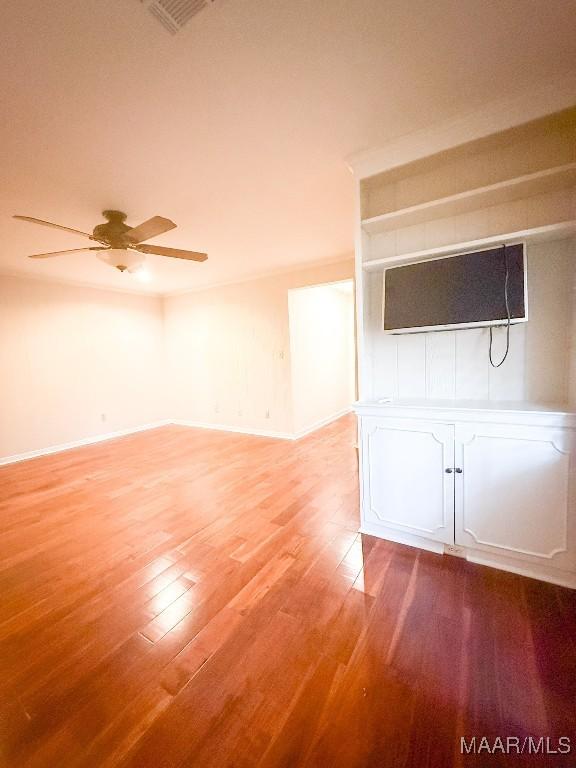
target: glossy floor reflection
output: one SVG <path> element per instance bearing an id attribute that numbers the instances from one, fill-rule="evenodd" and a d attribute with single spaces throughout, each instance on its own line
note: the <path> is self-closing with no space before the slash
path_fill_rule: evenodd
<path id="1" fill-rule="evenodd" d="M 190 766 L 446 767 L 456 765 L 573 765 L 569 757 L 460 755 L 460 736 L 570 736 L 576 753 L 576 599 L 572 591 L 359 535 L 354 420 L 347 417 L 296 443 L 176 427 L 165 428 L 0 469 L 1 580 L 0 649 L 2 696 L 0 759 L 5 766 L 48 768 L 166 768 Z"/>

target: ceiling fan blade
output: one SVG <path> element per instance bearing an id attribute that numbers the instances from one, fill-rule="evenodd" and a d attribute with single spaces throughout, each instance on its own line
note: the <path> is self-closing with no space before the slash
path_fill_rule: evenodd
<path id="1" fill-rule="evenodd" d="M 31 217 L 18 215 L 14 215 L 13 218 L 54 228 L 85 236 L 91 238 L 89 239 L 94 239 L 92 235 L 73 228 L 67 227 L 50 222 L 38 219 Z"/>
<path id="2" fill-rule="evenodd" d="M 155 216 L 139 225 L 129 230 L 125 234 L 126 238 L 131 242 L 136 244 L 166 232 L 176 227 L 175 223 L 168 219 L 160 216 Z"/>
<path id="3" fill-rule="evenodd" d="M 82 248 L 60 251 L 30 255 L 29 254 L 28 258 L 39 259 L 49 258 L 69 253 L 85 251 L 96 251 L 107 250 L 106 248 L 92 247 L 85 247 L 87 248 Z"/>
<path id="4" fill-rule="evenodd" d="M 208 256 L 204 253 L 190 251 L 153 245 L 140 244 L 132 247 L 135 249 L 143 253 L 170 257 L 201 262 L 207 260 Z"/>

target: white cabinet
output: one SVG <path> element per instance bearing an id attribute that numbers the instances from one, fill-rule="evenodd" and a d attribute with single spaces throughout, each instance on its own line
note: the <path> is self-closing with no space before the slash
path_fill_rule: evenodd
<path id="1" fill-rule="evenodd" d="M 381 525 L 439 542 L 453 542 L 454 496 L 452 478 L 445 470 L 452 470 L 454 459 L 454 425 L 434 424 L 425 421 L 395 420 L 365 417 L 362 427 L 362 455 L 366 470 L 363 474 L 364 515 L 367 521 L 376 526 Z"/>
<path id="2" fill-rule="evenodd" d="M 392 406 L 359 406 L 361 447 L 361 530 L 366 533 L 440 552 L 445 552 L 444 545 L 455 545 L 467 559 L 576 587 L 576 476 L 574 440 L 576 421 L 573 415 L 466 409 L 415 408 Z"/>
<path id="3" fill-rule="evenodd" d="M 538 426 L 479 424 L 456 424 L 456 462 L 464 470 L 455 476 L 455 544 L 559 568 L 572 568 L 575 564 L 574 532 L 570 530 L 571 431 Z"/>

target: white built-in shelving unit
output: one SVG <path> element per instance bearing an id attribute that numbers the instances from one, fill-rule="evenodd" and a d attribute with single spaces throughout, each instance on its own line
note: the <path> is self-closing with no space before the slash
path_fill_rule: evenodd
<path id="1" fill-rule="evenodd" d="M 378 160 L 372 167 L 363 156 L 357 173 L 356 270 L 362 522 L 362 531 L 441 552 L 446 546 L 459 548 L 467 558 L 576 587 L 576 106 L 498 131 L 423 155 L 421 139 L 417 156 L 400 164 L 382 161 L 386 153 L 375 153 Z M 501 368 L 491 368 L 488 358 L 488 330 L 482 328 L 404 335 L 385 334 L 382 329 L 383 273 L 389 267 L 449 256 L 511 242 L 525 242 L 527 258 L 529 322 L 511 327 L 511 353 Z M 494 330 L 497 357 L 504 344 L 504 329 Z M 548 502 L 540 504 L 541 488 L 546 490 Z"/>
<path id="2" fill-rule="evenodd" d="M 456 194 L 425 201 L 425 202 L 362 219 L 362 228 L 369 234 L 376 234 L 461 214 L 476 210 L 558 190 L 574 187 L 576 183 L 576 162 L 566 164 L 503 180 L 496 183 L 470 189 Z"/>
<path id="3" fill-rule="evenodd" d="M 357 224 L 356 253 L 360 399 L 446 396 L 475 399 L 556 402 L 576 407 L 576 373 L 571 350 L 576 344 L 574 322 L 569 305 L 573 298 L 575 256 L 571 256 L 576 238 L 576 109 L 570 109 L 502 131 L 387 169 L 372 168 L 368 174 L 357 177 Z M 385 268 L 487 248 L 509 242 L 524 242 L 527 249 L 530 311 L 536 310 L 536 321 L 513 328 L 513 352 L 503 369 L 491 370 L 483 346 L 487 333 L 485 329 L 423 334 L 413 337 L 384 335 L 381 330 L 382 304 L 382 274 Z M 539 371 L 534 358 L 546 348 L 547 357 Z M 558 295 L 553 302 L 551 295 L 556 288 Z"/>

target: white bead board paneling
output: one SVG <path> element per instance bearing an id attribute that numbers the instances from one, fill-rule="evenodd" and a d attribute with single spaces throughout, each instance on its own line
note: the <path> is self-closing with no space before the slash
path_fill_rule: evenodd
<path id="1" fill-rule="evenodd" d="M 397 337 L 398 396 L 404 398 L 426 398 L 426 364 L 427 360 L 426 349 L 426 334 L 410 334 Z"/>
<path id="2" fill-rule="evenodd" d="M 426 399 L 456 399 L 456 332 L 438 332 L 426 334 Z"/>
<path id="3" fill-rule="evenodd" d="M 458 331 L 434 332 L 393 336 L 382 334 L 373 347 L 373 374 L 375 383 L 374 396 L 400 398 L 506 400 L 522 400 L 524 396 L 524 362 L 525 356 L 524 327 L 514 325 L 511 329 L 511 344 L 508 358 L 500 368 L 495 369 L 490 366 L 488 356 L 489 342 L 487 329 L 469 329 Z M 502 330 L 498 329 L 494 332 L 493 360 L 498 361 L 501 357 L 505 343 Z"/>
<path id="4" fill-rule="evenodd" d="M 554 397 L 562 397 L 565 402 L 569 401 L 570 350 L 574 328 L 572 287 L 576 277 L 576 240 L 568 239 L 554 243 L 553 247 L 549 244 L 532 244 L 528 250 L 529 298 L 530 321 L 526 329 L 527 398 L 542 402 L 550 401 Z"/>
<path id="5" fill-rule="evenodd" d="M 372 369 L 373 391 L 370 399 L 377 399 L 383 397 L 399 397 L 398 374 L 398 355 L 396 339 L 381 333 L 373 345 Z"/>
<path id="6" fill-rule="evenodd" d="M 488 344 L 488 333 L 486 329 L 481 328 L 477 329 L 469 329 L 456 332 L 456 380 L 455 393 L 456 398 L 489 399 Z"/>
<path id="7" fill-rule="evenodd" d="M 383 397 L 398 397 L 398 358 L 396 338 L 382 332 L 382 275 L 378 273 L 365 273 L 363 277 L 365 292 L 365 311 L 366 315 L 364 324 L 365 338 L 365 353 L 367 357 L 368 369 L 365 391 L 360 393 L 360 399 L 377 399 Z"/>
<path id="8" fill-rule="evenodd" d="M 478 328 L 416 334 L 392 335 L 382 332 L 382 273 L 364 274 L 369 287 L 368 316 L 366 327 L 373 385 L 372 392 L 362 394 L 364 398 L 410 398 L 515 401 L 530 399 L 535 401 L 565 403 L 569 397 L 568 387 L 571 359 L 567 354 L 570 347 L 573 309 L 569 303 L 576 273 L 576 257 L 574 239 L 528 246 L 529 315 L 534 321 L 511 326 L 509 355 L 501 367 L 493 368 L 489 361 L 489 328 Z M 505 350 L 506 328 L 493 328 L 493 360 L 498 363 Z M 572 398 L 576 394 L 572 383 Z"/>
<path id="9" fill-rule="evenodd" d="M 495 368 L 490 365 L 487 366 L 488 374 L 488 400 L 503 400 L 520 401 L 526 399 L 525 392 L 527 384 L 525 372 L 525 343 L 527 326 L 523 324 L 510 326 L 510 345 L 509 352 L 502 366 Z M 496 328 L 493 332 L 493 348 L 492 357 L 495 363 L 499 363 L 502 359 L 506 349 L 506 328 Z M 489 339 L 484 351 L 484 359 L 488 358 Z"/>

